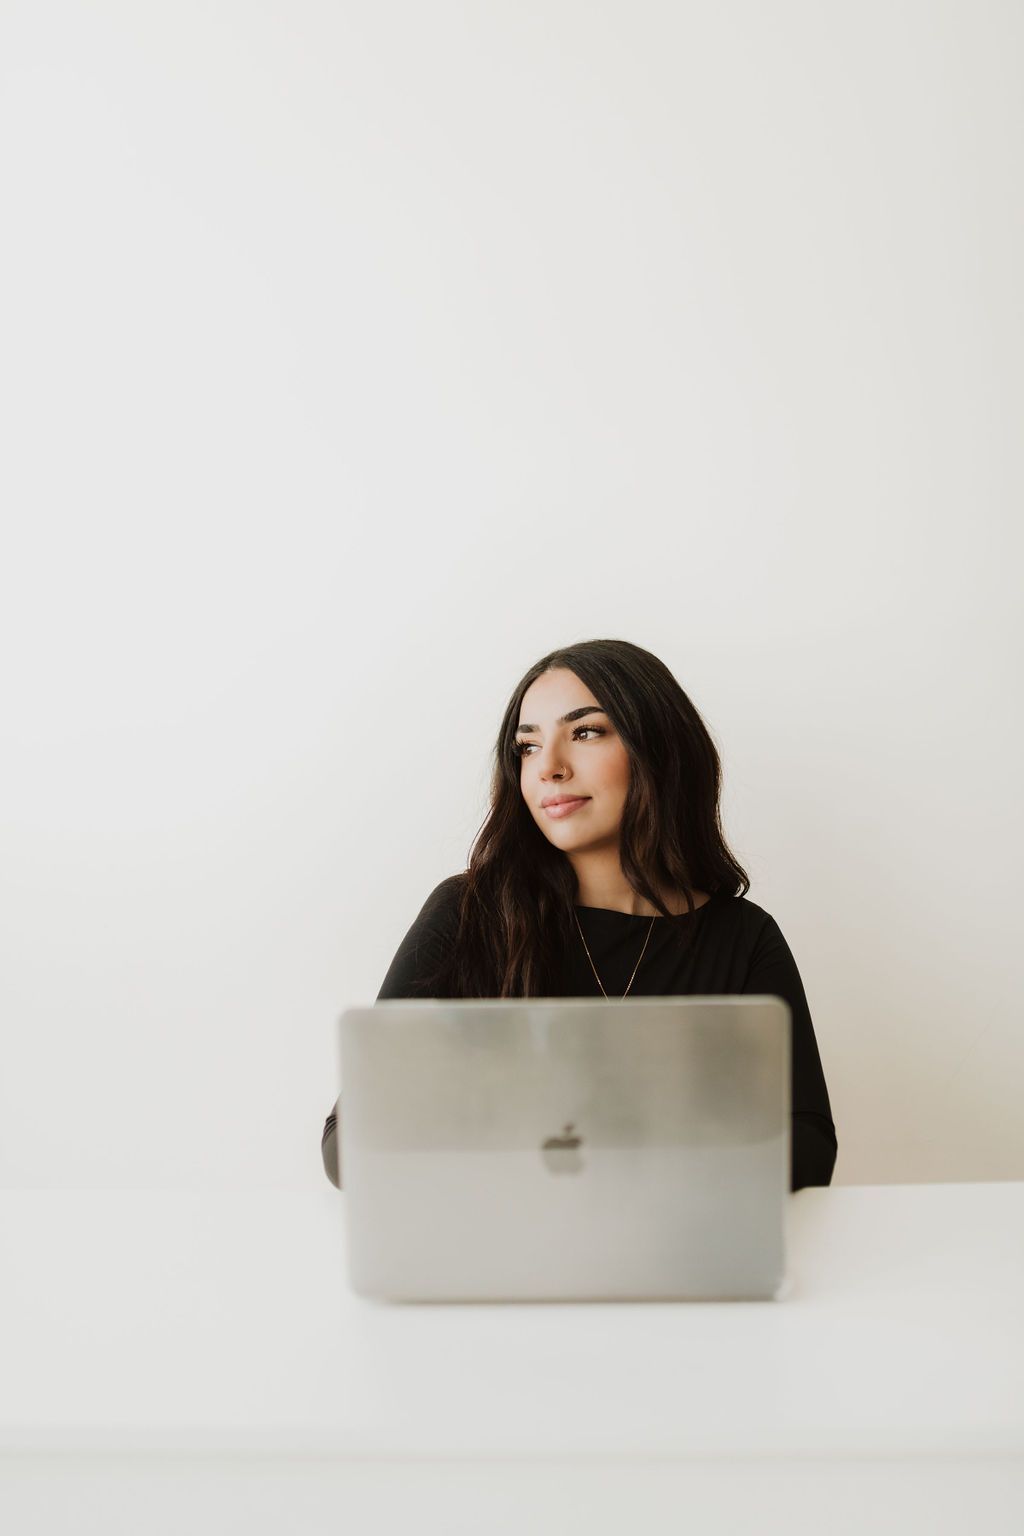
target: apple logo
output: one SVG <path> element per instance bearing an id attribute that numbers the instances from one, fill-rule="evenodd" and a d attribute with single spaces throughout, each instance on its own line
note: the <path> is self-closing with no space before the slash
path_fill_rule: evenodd
<path id="1" fill-rule="evenodd" d="M 579 1150 L 583 1138 L 572 1134 L 574 1125 L 570 1122 L 563 1127 L 562 1135 L 547 1137 L 541 1148 L 543 1160 L 549 1171 L 556 1173 L 579 1173 L 582 1169 L 583 1165 Z"/>

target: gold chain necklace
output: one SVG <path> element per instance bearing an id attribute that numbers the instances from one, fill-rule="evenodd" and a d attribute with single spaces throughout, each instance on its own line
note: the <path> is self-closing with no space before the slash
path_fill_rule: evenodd
<path id="1" fill-rule="evenodd" d="M 573 910 L 578 929 L 594 974 L 603 995 L 607 998 L 608 995 L 604 988 L 591 956 L 574 906 Z M 626 990 L 622 995 L 624 997 L 628 994 L 634 978 L 650 938 L 654 923 L 657 919 L 657 914 L 652 919 L 644 945 L 628 984 Z"/>

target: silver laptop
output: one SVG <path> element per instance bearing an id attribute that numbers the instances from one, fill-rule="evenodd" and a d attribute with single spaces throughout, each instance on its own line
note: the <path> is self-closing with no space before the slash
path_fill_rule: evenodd
<path id="1" fill-rule="evenodd" d="M 790 1008 L 774 995 L 615 999 L 391 1000 L 346 1009 L 337 1021 L 342 1098 L 339 1125 L 349 1283 L 358 1295 L 395 1301 L 691 1300 L 779 1299 L 785 1290 L 785 1216 L 790 1184 Z"/>

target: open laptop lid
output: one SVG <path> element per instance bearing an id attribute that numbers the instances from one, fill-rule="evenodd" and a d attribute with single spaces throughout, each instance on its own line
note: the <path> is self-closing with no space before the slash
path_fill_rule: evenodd
<path id="1" fill-rule="evenodd" d="M 773 1295 L 783 1276 L 785 1199 L 789 1188 L 790 1010 L 773 995 L 621 999 L 391 1000 L 345 1011 L 339 1021 L 341 1163 L 346 1202 L 350 1279 L 358 1292 L 400 1299 L 682 1298 Z"/>

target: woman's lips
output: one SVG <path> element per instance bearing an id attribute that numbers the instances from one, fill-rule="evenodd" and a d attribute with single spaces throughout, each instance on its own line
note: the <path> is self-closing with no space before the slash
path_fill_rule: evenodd
<path id="1" fill-rule="evenodd" d="M 572 800 L 550 805 L 544 806 L 545 813 L 554 819 L 562 818 L 574 812 L 589 802 L 589 797 L 580 797 Z"/>

